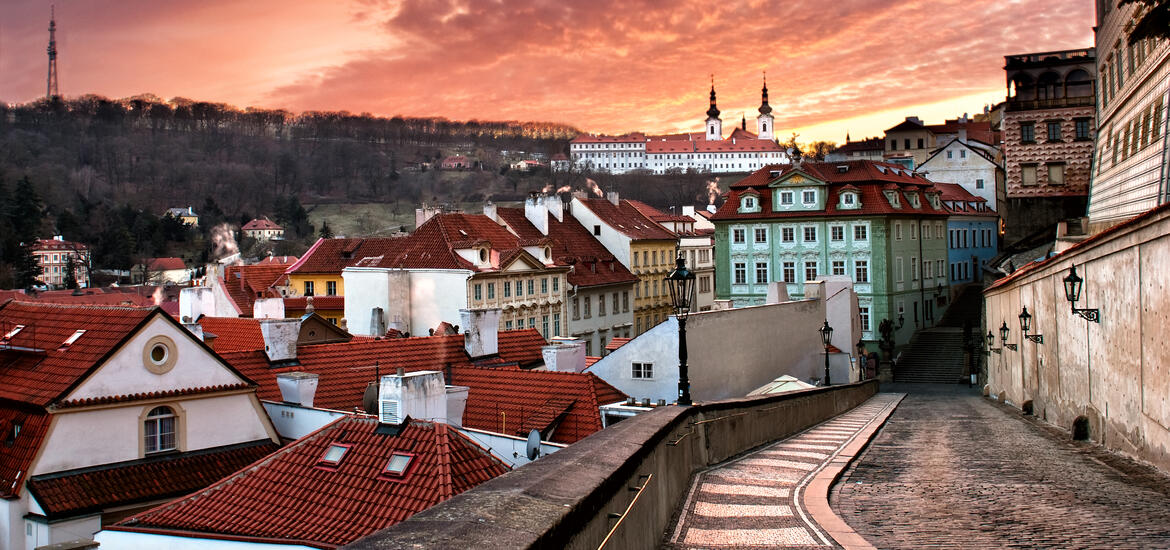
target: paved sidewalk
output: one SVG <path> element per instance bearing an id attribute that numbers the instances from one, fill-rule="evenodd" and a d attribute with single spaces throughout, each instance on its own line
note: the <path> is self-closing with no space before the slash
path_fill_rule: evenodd
<path id="1" fill-rule="evenodd" d="M 906 385 L 893 388 L 909 392 L 865 450 L 834 486 L 830 505 L 859 535 L 878 548 L 1170 548 L 1170 476 L 1093 445 L 1069 440 L 1068 434 L 1009 408 L 991 402 L 962 386 L 939 387 Z"/>
<path id="2" fill-rule="evenodd" d="M 809 482 L 872 422 L 879 421 L 900 398 L 901 394 L 878 394 L 858 407 L 794 436 L 701 472 L 696 476 L 676 522 L 669 531 L 666 547 L 678 549 L 703 548 L 823 548 L 836 546 L 832 539 L 811 518 L 803 503 L 802 494 Z"/>

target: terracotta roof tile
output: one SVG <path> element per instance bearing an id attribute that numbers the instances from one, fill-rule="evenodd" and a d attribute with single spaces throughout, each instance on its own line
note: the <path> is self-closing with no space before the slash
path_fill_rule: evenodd
<path id="1" fill-rule="evenodd" d="M 544 362 L 541 348 L 548 343 L 538 330 L 533 328 L 498 332 L 498 355 L 507 362 L 516 364 L 522 367 Z"/>
<path id="2" fill-rule="evenodd" d="M 0 456 L 0 498 L 12 499 L 18 496 L 33 460 L 49 427 L 50 417 L 45 411 L 35 411 L 9 406 L 0 406 L 0 440 L 4 446 Z M 15 426 L 19 426 L 19 432 L 13 437 Z"/>
<path id="3" fill-rule="evenodd" d="M 147 261 L 147 269 L 151 271 L 186 270 L 186 265 L 182 258 L 174 257 L 162 257 L 160 258 L 152 258 Z"/>
<path id="4" fill-rule="evenodd" d="M 258 218 L 250 221 L 241 228 L 244 230 L 279 230 L 283 229 L 281 226 L 273 222 L 267 218 Z"/>
<path id="5" fill-rule="evenodd" d="M 277 450 L 279 445 L 266 439 L 253 442 L 177 454 L 169 454 L 125 462 L 35 476 L 29 479 L 28 486 L 50 520 L 98 511 L 110 506 L 122 506 L 176 497 L 204 488 Z"/>
<path id="6" fill-rule="evenodd" d="M 156 304 L 151 296 L 128 292 L 112 292 L 99 288 L 87 288 L 81 290 L 81 294 L 75 295 L 72 290 L 62 290 L 44 291 L 28 294 L 20 290 L 0 290 L 0 303 L 9 299 L 22 302 L 52 303 L 66 305 L 120 306 L 149 308 Z"/>
<path id="7" fill-rule="evenodd" d="M 345 300 L 344 296 L 313 296 L 313 305 L 315 310 L 322 310 L 339 311 L 344 310 L 344 304 Z M 285 312 L 296 311 L 302 311 L 306 310 L 308 302 L 308 297 L 300 296 L 296 297 L 288 297 L 284 298 Z"/>
<path id="8" fill-rule="evenodd" d="M 0 381 L 0 398 L 40 406 L 47 406 L 88 373 L 102 357 L 109 353 L 150 317 L 156 313 L 163 314 L 159 309 L 59 305 L 10 301 L 0 306 Z M 61 345 L 79 330 L 86 331 L 67 348 Z M 17 324 L 26 326 L 10 339 L 3 341 L 3 336 L 14 329 Z"/>
<path id="9" fill-rule="evenodd" d="M 605 347 L 605 350 L 610 351 L 614 351 L 618 349 L 627 343 L 631 340 L 631 338 L 615 337 L 610 340 Z"/>
<path id="10" fill-rule="evenodd" d="M 548 237 L 553 257 L 558 264 L 572 266 L 566 278 L 570 285 L 588 287 L 637 282 L 638 278 L 623 265 L 583 226 L 574 218 L 565 213 L 563 221 L 558 221 L 553 215 L 549 216 Z M 497 215 L 523 240 L 535 241 L 545 237 L 526 219 L 523 208 L 512 208 L 498 207 Z"/>
<path id="11" fill-rule="evenodd" d="M 88 250 L 89 247 L 83 243 L 52 239 L 38 239 L 29 247 L 29 251 L 55 250 L 72 251 L 72 250 L 83 251 Z"/>
<path id="12" fill-rule="evenodd" d="M 204 316 L 198 321 L 205 333 L 211 333 L 216 336 L 209 344 L 217 353 L 221 354 L 240 351 L 263 350 L 265 346 L 259 320 L 250 318 L 209 317 Z"/>
<path id="13" fill-rule="evenodd" d="M 254 302 L 259 298 L 279 297 L 280 293 L 271 287 L 283 276 L 287 266 L 280 264 L 253 264 L 226 267 L 223 279 L 225 290 L 233 300 L 243 316 L 248 317 L 252 315 Z"/>
<path id="14" fill-rule="evenodd" d="M 616 206 L 607 199 L 585 198 L 580 201 L 603 221 L 633 240 L 676 240 L 676 235 L 645 216 L 627 200 L 620 200 Z"/>
<path id="15" fill-rule="evenodd" d="M 411 420 L 395 435 L 379 429 L 377 420 L 362 416 L 346 416 L 305 437 L 204 490 L 131 517 L 112 527 L 116 530 L 156 532 L 174 531 L 177 535 L 198 537 L 223 535 L 253 539 L 297 542 L 330 547 L 344 544 L 391 525 L 506 472 L 509 468 L 465 436 L 445 425 Z M 413 456 L 403 477 L 396 478 L 381 475 L 392 454 L 399 452 Z M 319 460 L 333 443 L 343 443 L 350 446 L 335 468 L 319 468 Z"/>

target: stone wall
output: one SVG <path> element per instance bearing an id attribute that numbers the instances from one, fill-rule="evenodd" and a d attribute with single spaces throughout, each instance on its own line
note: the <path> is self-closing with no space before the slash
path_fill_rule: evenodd
<path id="1" fill-rule="evenodd" d="M 485 483 L 398 524 L 344 547 L 352 549 L 462 548 L 544 548 L 597 549 L 609 536 L 605 549 L 636 549 L 657 547 L 695 472 L 748 450 L 795 433 L 859 405 L 878 391 L 876 381 L 763 397 L 738 399 L 688 407 L 662 407 L 607 428 L 561 451 Z"/>
<path id="2" fill-rule="evenodd" d="M 1090 440 L 1170 470 L 1170 345 L 1165 327 L 1170 326 L 1170 221 L 1170 206 L 1165 205 L 1087 240 L 1037 266 L 1025 268 L 985 291 L 987 325 L 996 337 L 994 348 L 1000 348 L 999 327 L 1005 322 L 1011 331 L 1007 343 L 1018 345 L 1018 350 L 1003 349 L 988 359 L 989 393 L 1021 409 L 1031 408 L 1036 416 L 1071 432 L 1076 422 L 1088 422 Z M 1078 307 L 1100 309 L 1100 323 L 1091 322 L 1073 314 L 1064 293 L 1062 281 L 1074 264 L 1085 283 Z M 1033 316 L 1031 333 L 1042 335 L 1043 343 L 1022 340 L 1019 315 L 1024 306 Z"/>

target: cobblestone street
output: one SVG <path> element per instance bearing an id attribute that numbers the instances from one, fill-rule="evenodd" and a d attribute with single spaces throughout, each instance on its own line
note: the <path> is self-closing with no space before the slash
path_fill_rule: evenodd
<path id="1" fill-rule="evenodd" d="M 908 393 L 857 461 L 847 469 L 830 494 L 830 506 L 860 535 L 879 548 L 1170 548 L 1170 479 L 1159 472 L 1089 444 L 1071 441 L 1067 434 L 977 395 L 973 390 L 957 386 L 900 385 L 881 389 Z"/>

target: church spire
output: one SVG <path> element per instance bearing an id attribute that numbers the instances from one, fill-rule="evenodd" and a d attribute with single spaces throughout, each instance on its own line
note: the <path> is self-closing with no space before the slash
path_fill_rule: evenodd
<path id="1" fill-rule="evenodd" d="M 713 118 L 719 118 L 720 112 L 716 105 L 716 94 L 714 86 L 713 75 L 711 75 L 710 105 L 709 110 L 708 108 L 707 113 L 708 117 Z"/>
<path id="2" fill-rule="evenodd" d="M 762 114 L 768 114 L 772 112 L 772 108 L 770 106 L 768 102 L 768 91 L 766 83 L 766 73 L 765 71 L 764 76 L 762 92 L 762 102 L 759 108 L 759 112 Z"/>

